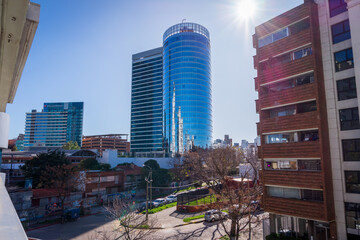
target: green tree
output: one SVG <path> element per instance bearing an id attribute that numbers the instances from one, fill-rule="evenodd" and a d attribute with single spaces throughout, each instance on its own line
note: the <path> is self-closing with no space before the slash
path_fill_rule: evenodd
<path id="1" fill-rule="evenodd" d="M 99 163 L 97 159 L 95 158 L 89 158 L 81 160 L 79 166 L 81 169 L 88 170 L 97 170 L 97 169 L 99 165 Z"/>
<path id="2" fill-rule="evenodd" d="M 109 164 L 103 163 L 99 163 L 97 159 L 95 158 L 88 158 L 80 161 L 79 168 L 85 170 L 100 170 L 107 171 L 111 169 L 111 165 Z"/>
<path id="3" fill-rule="evenodd" d="M 40 153 L 30 161 L 26 161 L 24 165 L 21 168 L 24 174 L 25 178 L 32 178 L 34 188 L 42 188 L 46 186 L 47 185 L 46 180 L 45 178 L 42 178 L 42 176 L 48 166 L 52 167 L 53 166 L 57 166 L 70 165 L 71 163 L 67 158 L 64 152 L 59 150 L 50 150 L 46 153 Z"/>
<path id="4" fill-rule="evenodd" d="M 80 148 L 80 147 L 76 141 L 70 141 L 66 143 L 61 147 L 65 150 L 79 150 Z"/>
<path id="5" fill-rule="evenodd" d="M 145 166 L 149 166 L 153 171 L 161 168 L 160 167 L 160 166 L 156 160 L 152 159 L 148 160 L 144 163 Z"/>
<path id="6" fill-rule="evenodd" d="M 169 170 L 167 169 L 160 168 L 160 166 L 156 160 L 150 159 L 144 163 L 144 167 L 142 169 L 143 179 L 149 175 L 150 169 L 147 167 L 150 167 L 152 171 L 152 181 L 153 179 L 152 186 L 155 187 L 161 187 L 168 186 L 171 182 L 171 176 Z M 146 182 L 144 180 L 141 186 L 145 187 L 146 186 Z"/>

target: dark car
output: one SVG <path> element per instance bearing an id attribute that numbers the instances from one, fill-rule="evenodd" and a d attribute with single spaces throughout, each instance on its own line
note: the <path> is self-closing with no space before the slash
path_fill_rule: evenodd
<path id="1" fill-rule="evenodd" d="M 146 202 L 144 202 L 139 206 L 138 211 L 141 212 L 146 210 Z M 148 202 L 148 209 L 154 208 L 155 206 L 153 202 Z"/>

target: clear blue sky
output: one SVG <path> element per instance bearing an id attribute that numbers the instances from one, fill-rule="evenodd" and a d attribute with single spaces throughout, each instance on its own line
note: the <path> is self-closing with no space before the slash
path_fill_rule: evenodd
<path id="1" fill-rule="evenodd" d="M 210 31 L 212 55 L 213 111 L 213 138 L 223 138 L 223 134 L 230 134 L 234 142 L 240 142 L 242 138 L 251 141 L 256 137 L 256 124 L 258 120 L 254 101 L 257 97 L 254 87 L 256 72 L 253 68 L 253 57 L 255 51 L 252 46 L 252 38 L 254 27 L 302 3 L 304 0 L 255 0 L 258 9 L 253 18 L 246 22 L 240 19 L 235 4 L 240 0 L 76 0 L 31 0 L 41 5 L 40 21 L 26 65 L 13 104 L 8 104 L 7 111 L 10 115 L 10 138 L 16 137 L 20 133 L 24 133 L 25 113 L 34 109 L 41 110 L 44 102 L 84 101 L 84 119 L 83 134 L 130 133 L 131 71 L 131 58 L 132 54 L 162 46 L 162 34 L 169 27 L 178 23 L 183 19 L 203 25 Z"/>

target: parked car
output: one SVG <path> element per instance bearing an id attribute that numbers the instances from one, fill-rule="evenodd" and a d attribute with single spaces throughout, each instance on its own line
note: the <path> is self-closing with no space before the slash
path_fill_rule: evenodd
<path id="1" fill-rule="evenodd" d="M 175 195 L 169 195 L 168 198 L 167 196 L 165 200 L 170 203 L 178 201 L 177 200 L 177 196 Z"/>
<path id="2" fill-rule="evenodd" d="M 166 202 L 165 198 L 159 198 L 153 201 L 153 202 L 156 208 L 157 207 L 164 205 Z"/>
<path id="3" fill-rule="evenodd" d="M 140 205 L 138 209 L 139 212 L 141 212 L 145 210 L 146 210 L 146 202 L 144 202 L 141 204 Z M 152 202 L 148 202 L 148 209 L 154 208 L 155 206 L 156 205 Z"/>
<path id="4" fill-rule="evenodd" d="M 204 217 L 205 219 L 205 221 L 209 222 L 213 222 L 217 220 L 221 220 L 226 219 L 228 218 L 228 214 L 224 212 L 217 210 L 213 209 L 211 210 L 210 210 L 206 212 Z"/>

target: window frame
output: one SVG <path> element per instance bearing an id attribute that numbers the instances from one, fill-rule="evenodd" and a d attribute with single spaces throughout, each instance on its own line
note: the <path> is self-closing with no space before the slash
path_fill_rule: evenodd
<path id="1" fill-rule="evenodd" d="M 356 139 L 343 139 L 342 141 L 342 145 L 343 161 L 350 162 L 355 162 L 360 161 L 360 158 L 359 159 L 356 155 L 358 155 L 360 156 L 360 138 Z M 346 146 L 346 144 L 353 144 L 354 146 L 354 150 L 348 150 L 346 149 L 351 148 L 351 146 Z M 350 158 L 345 156 L 351 155 L 350 156 L 353 154 L 355 154 L 355 157 Z"/>
<path id="2" fill-rule="evenodd" d="M 345 173 L 345 181 L 346 193 L 351 193 L 360 194 L 360 171 L 344 171 Z M 348 181 L 349 175 L 355 173 L 356 176 L 357 174 L 355 181 L 351 182 Z M 351 186 L 348 185 L 359 185 L 355 187 L 355 191 L 351 190 Z"/>
<path id="3" fill-rule="evenodd" d="M 349 78 L 341 79 L 336 81 L 338 102 L 339 101 L 340 101 L 357 98 L 356 80 L 355 77 L 351 77 Z M 344 90 L 340 90 L 341 86 L 338 86 L 342 83 L 344 83 L 344 82 L 349 86 L 348 88 Z M 352 97 L 348 97 L 346 96 L 350 94 L 348 93 L 352 93 L 353 96 Z M 351 86 L 355 86 L 355 88 L 351 88 Z M 354 91 L 355 93 L 355 95 L 351 92 Z M 340 96 L 344 96 L 345 94 L 345 98 Z M 352 80 L 353 82 L 353 83 L 351 82 Z M 343 85 L 342 88 L 344 88 Z"/>
<path id="4" fill-rule="evenodd" d="M 335 6 L 331 6 L 331 1 L 335 1 L 333 0 L 329 0 L 329 11 L 330 17 L 333 17 L 337 15 L 347 11 L 347 4 L 343 1 L 345 0 L 337 0 L 338 4 Z M 339 9 L 339 13 L 338 11 Z"/>
<path id="5" fill-rule="evenodd" d="M 354 68 L 354 64 L 353 53 L 352 48 L 348 48 L 334 53 L 334 59 L 335 67 L 335 71 L 338 72 L 353 68 Z M 339 62 L 338 63 L 336 58 L 337 54 L 339 54 L 343 52 L 345 52 L 345 56 L 347 58 L 343 61 Z M 343 63 L 345 63 L 347 62 L 348 64 L 344 67 L 339 66 Z M 351 52 L 352 57 L 350 59 L 349 57 L 349 53 Z M 349 64 L 349 61 L 351 61 L 351 64 Z M 342 69 L 343 68 L 345 69 Z"/>
<path id="6" fill-rule="evenodd" d="M 342 131 L 343 131 L 360 129 L 360 125 L 359 116 L 358 107 L 353 107 L 355 108 L 351 108 L 341 109 L 339 111 L 340 129 Z M 347 117 L 347 115 L 349 114 L 345 113 L 345 111 L 351 111 L 351 119 L 347 119 L 343 120 L 342 117 L 342 116 Z M 343 123 L 347 123 L 350 122 L 350 127 L 348 127 L 345 125 L 343 125 Z M 356 120 L 356 115 L 357 115 L 357 119 Z M 357 110 L 357 114 L 356 113 Z"/>
<path id="7" fill-rule="evenodd" d="M 335 24 L 331 26 L 332 41 L 334 45 L 335 44 L 336 44 L 346 40 L 351 39 L 351 35 L 349 19 L 347 19 L 343 21 Z M 334 35 L 334 28 L 340 25 L 341 25 L 342 25 L 342 32 Z M 339 40 L 334 41 L 336 40 L 334 39 L 342 35 L 344 35 L 345 39 L 339 41 Z M 348 25 L 348 30 L 345 30 L 346 26 L 346 22 Z M 346 34 L 350 34 L 347 36 L 346 36 Z"/>

